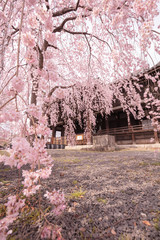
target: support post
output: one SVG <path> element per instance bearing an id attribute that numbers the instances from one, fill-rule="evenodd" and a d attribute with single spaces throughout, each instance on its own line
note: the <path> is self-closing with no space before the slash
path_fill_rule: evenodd
<path id="1" fill-rule="evenodd" d="M 55 128 L 56 127 L 52 126 L 52 135 L 51 144 L 55 144 Z"/>
<path id="2" fill-rule="evenodd" d="M 127 112 L 127 116 L 128 128 L 130 132 L 131 130 L 132 144 L 135 144 L 135 137 L 131 123 L 130 118 L 130 114 L 127 110 L 126 114 Z"/>
<path id="3" fill-rule="evenodd" d="M 154 132 L 154 136 L 156 144 L 157 143 L 159 143 L 158 135 L 157 126 L 158 124 L 155 120 L 153 126 Z"/>
<path id="4" fill-rule="evenodd" d="M 88 112 L 87 118 L 87 122 L 86 131 L 85 136 L 86 134 L 87 145 L 90 145 L 92 143 L 91 138 L 92 140 L 91 126 L 89 114 Z"/>
<path id="5" fill-rule="evenodd" d="M 105 125 L 106 129 L 107 135 L 109 132 L 109 122 L 107 117 L 105 123 L 106 127 Z"/>

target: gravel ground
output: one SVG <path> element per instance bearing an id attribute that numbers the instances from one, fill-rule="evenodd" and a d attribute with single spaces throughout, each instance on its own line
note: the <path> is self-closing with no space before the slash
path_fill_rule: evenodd
<path id="1" fill-rule="evenodd" d="M 80 151 L 58 150 L 50 150 L 54 160 L 54 166 L 52 175 L 48 180 L 43 183 L 48 190 L 55 188 L 64 192 L 66 197 L 67 206 L 62 216 L 56 219 L 50 216 L 50 221 L 59 225 L 62 229 L 62 235 L 65 240 L 103 240 L 107 239 L 114 240 L 159 240 L 160 238 L 160 151 L 145 151 L 137 150 L 131 151 L 100 152 Z M 0 172 L 0 203 L 3 203 L 6 199 L 5 191 L 14 191 L 13 184 L 7 184 L 7 182 L 12 183 L 17 181 L 17 171 L 4 171 L 1 167 Z M 20 232 L 17 239 L 38 239 L 34 231 L 37 228 L 33 228 L 30 236 L 26 237 L 20 237 Z"/>

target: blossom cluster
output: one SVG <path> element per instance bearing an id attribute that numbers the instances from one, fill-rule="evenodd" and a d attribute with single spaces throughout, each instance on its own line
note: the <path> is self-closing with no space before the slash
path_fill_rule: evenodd
<path id="1" fill-rule="evenodd" d="M 44 239 L 48 239 L 55 240 L 55 239 L 59 240 L 63 240 L 63 238 L 61 236 L 61 232 L 60 234 L 61 228 L 57 227 L 59 226 L 54 226 L 54 227 L 50 225 L 45 225 L 42 230 L 41 234 L 41 238 L 42 240 Z"/>
<path id="2" fill-rule="evenodd" d="M 45 167 L 47 168 L 40 169 L 36 171 L 31 171 L 23 170 L 23 172 L 22 174 L 24 178 L 24 181 L 22 182 L 24 185 L 24 187 L 23 194 L 28 197 L 36 193 L 36 191 L 42 186 L 39 184 L 37 184 L 38 180 L 41 179 L 45 179 L 49 177 L 51 173 L 52 169 L 52 167 Z"/>
<path id="3" fill-rule="evenodd" d="M 50 203 L 54 206 L 52 212 L 56 215 L 60 215 L 64 210 L 66 206 L 65 205 L 65 200 L 64 193 L 59 193 L 61 192 L 57 191 L 55 189 L 51 192 L 48 192 L 48 190 L 44 196 L 48 199 L 49 199 Z"/>
<path id="4" fill-rule="evenodd" d="M 0 220 L 0 238 L 1 240 L 5 240 L 7 235 L 11 233 L 13 231 L 7 231 L 10 224 L 16 219 L 19 214 L 20 210 L 25 204 L 25 200 L 23 199 L 17 199 L 17 196 L 15 195 L 8 197 L 8 202 L 5 204 L 7 208 L 6 215 L 7 216 Z"/>

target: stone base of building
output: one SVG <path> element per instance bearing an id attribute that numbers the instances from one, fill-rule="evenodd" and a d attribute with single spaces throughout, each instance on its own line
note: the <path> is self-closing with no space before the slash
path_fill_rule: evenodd
<path id="1" fill-rule="evenodd" d="M 106 151 L 113 151 L 117 148 L 116 147 L 115 137 L 110 135 L 100 135 L 98 136 L 93 136 L 93 150 Z"/>

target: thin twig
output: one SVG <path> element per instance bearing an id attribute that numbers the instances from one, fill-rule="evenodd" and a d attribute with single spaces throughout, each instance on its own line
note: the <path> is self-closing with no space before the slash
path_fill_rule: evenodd
<path id="1" fill-rule="evenodd" d="M 109 48 L 112 53 L 111 45 L 110 47 L 109 43 L 102 39 L 98 37 L 97 36 L 87 32 L 75 31 L 71 31 L 63 28 L 63 31 L 74 35 L 86 35 L 91 36 L 104 43 L 107 44 L 107 45 Z"/>
<path id="2" fill-rule="evenodd" d="M 0 110 L 10 102 L 14 99 L 15 99 L 16 95 L 10 99 L 0 107 Z"/>
<path id="3" fill-rule="evenodd" d="M 6 0 L 5 4 L 4 4 L 2 12 L 3 11 L 4 11 L 7 4 L 9 0 Z"/>
<path id="4" fill-rule="evenodd" d="M 18 77 L 19 68 L 19 64 L 20 52 L 20 48 L 21 38 L 22 28 L 23 20 L 24 12 L 25 0 L 23 0 L 22 9 L 21 16 L 21 20 L 19 30 L 19 34 L 18 45 L 17 60 L 17 69 L 16 74 Z"/>
<path id="5" fill-rule="evenodd" d="M 51 90 L 48 95 L 48 97 L 52 97 L 51 96 L 56 89 L 58 88 L 65 89 L 70 88 L 75 86 L 75 84 L 68 86 L 56 86 L 53 88 Z"/>
<path id="6" fill-rule="evenodd" d="M 0 95 L 2 93 L 6 86 L 7 86 L 14 76 L 16 76 L 16 73 L 14 73 L 7 82 L 4 86 L 0 92 Z"/>
<path id="7" fill-rule="evenodd" d="M 90 67 L 91 57 L 91 47 L 88 39 L 86 35 L 85 34 L 85 38 L 87 42 L 89 49 L 90 55 L 89 53 L 89 58 L 88 69 Z"/>
<path id="8" fill-rule="evenodd" d="M 153 32 L 160 35 L 160 32 L 159 32 L 155 30 L 150 30 Z"/>
<path id="9" fill-rule="evenodd" d="M 61 16 L 65 14 L 73 11 L 77 11 L 77 10 L 79 6 L 80 0 L 78 0 L 75 7 L 64 8 L 61 10 L 57 11 L 53 13 L 52 14 L 53 17 L 56 17 Z"/>

